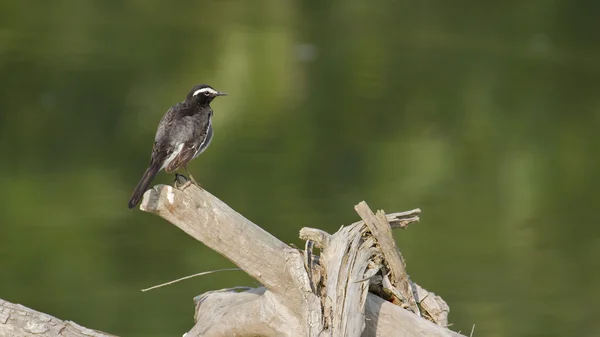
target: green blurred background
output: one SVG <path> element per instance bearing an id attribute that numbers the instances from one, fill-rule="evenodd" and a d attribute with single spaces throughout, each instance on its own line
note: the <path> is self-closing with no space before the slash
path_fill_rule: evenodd
<path id="1" fill-rule="evenodd" d="M 193 84 L 207 83 L 231 95 L 213 102 L 215 137 L 210 148 L 190 165 L 190 172 L 213 194 L 285 242 L 301 245 L 297 232 L 303 225 L 333 231 L 358 219 L 352 206 L 364 199 L 374 208 L 392 212 L 421 207 L 422 222 L 395 235 L 414 281 L 442 296 L 450 304 L 452 328 L 468 333 L 476 323 L 475 336 L 600 336 L 600 227 L 597 220 L 600 167 L 600 3 L 592 1 L 356 1 L 29 1 L 0 2 L 0 187 L 0 297 L 93 328 L 124 336 L 180 336 L 193 325 L 193 297 L 209 290 L 256 283 L 239 271 L 204 276 L 143 294 L 140 289 L 196 272 L 231 267 L 229 262 L 157 216 L 126 209 L 127 200 L 148 163 L 156 125 L 168 107 L 183 99 Z M 173 177 L 161 172 L 154 183 L 171 183 Z"/>

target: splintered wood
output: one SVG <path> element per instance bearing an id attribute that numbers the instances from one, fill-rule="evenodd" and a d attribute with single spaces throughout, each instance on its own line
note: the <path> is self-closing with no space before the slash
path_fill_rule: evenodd
<path id="1" fill-rule="evenodd" d="M 383 272 L 384 279 L 388 276 L 391 280 L 391 286 L 397 288 L 398 292 L 392 291 L 393 294 L 399 293 L 401 296 L 400 301 L 416 314 L 420 314 L 416 301 L 413 294 L 413 288 L 406 270 L 405 264 L 392 236 L 391 228 L 387 220 L 383 211 L 378 211 L 376 215 L 371 211 L 367 204 L 363 201 L 354 208 L 368 227 L 371 234 L 378 244 L 380 248 L 384 263 Z"/>
<path id="2" fill-rule="evenodd" d="M 444 328 L 448 325 L 448 306 L 440 297 L 411 282 L 405 264 L 393 238 L 391 228 L 406 228 L 410 223 L 419 221 L 420 210 L 416 209 L 411 211 L 386 215 L 382 210 L 374 214 L 365 202 L 361 202 L 354 208 L 363 220 L 342 228 L 332 236 L 318 229 L 303 228 L 300 233 L 300 237 L 308 242 L 314 242 L 321 251 L 319 262 L 312 265 L 314 270 L 326 269 L 318 289 L 322 289 L 325 325 L 331 328 L 332 336 L 345 336 L 361 334 L 345 334 L 350 330 L 360 329 L 360 326 L 350 327 L 348 322 L 364 322 L 360 318 L 364 310 L 364 301 L 367 292 L 378 294 L 390 302 L 398 305 Z M 348 307 L 358 310 L 354 312 L 344 312 Z M 312 256 L 312 251 L 306 251 L 307 256 Z M 342 312 L 337 308 L 343 308 Z"/>

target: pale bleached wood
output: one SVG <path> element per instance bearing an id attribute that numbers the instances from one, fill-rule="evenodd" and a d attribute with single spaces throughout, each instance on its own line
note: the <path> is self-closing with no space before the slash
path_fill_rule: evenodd
<path id="1" fill-rule="evenodd" d="M 99 331 L 86 328 L 70 321 L 64 321 L 44 313 L 39 312 L 19 304 L 16 304 L 0 299 L 0 336 L 7 337 L 53 337 L 57 336 L 66 337 L 114 337 L 116 336 Z"/>
<path id="2" fill-rule="evenodd" d="M 248 274 L 270 290 L 283 295 L 295 295 L 297 291 L 289 273 L 282 273 L 280 268 L 286 268 L 284 251 L 290 247 L 279 240 L 232 209 L 226 204 L 203 189 L 191 183 L 183 191 L 168 185 L 158 185 L 144 194 L 140 209 L 149 212 L 157 214 L 178 227 L 189 235 L 227 258 Z M 300 299 L 296 296 L 295 301 Z"/>
<path id="3" fill-rule="evenodd" d="M 373 213 L 367 204 L 363 201 L 356 206 L 355 209 L 359 215 L 364 221 L 379 244 L 385 260 L 388 264 L 391 275 L 392 284 L 397 287 L 403 297 L 402 299 L 414 313 L 419 313 L 419 309 L 416 301 L 414 297 L 411 282 L 407 273 L 403 259 L 396 245 L 391 232 L 391 228 L 383 211 L 378 211 L 377 215 Z"/>
<path id="4" fill-rule="evenodd" d="M 203 303 L 198 309 L 197 321 L 205 323 L 196 325 L 186 336 L 209 336 L 218 337 L 233 336 L 236 332 L 238 336 L 281 336 L 304 337 L 301 333 L 294 333 L 297 322 L 285 307 L 280 307 L 278 302 L 270 302 L 269 298 L 259 296 L 266 288 L 255 288 L 246 292 L 255 296 L 242 293 L 228 292 L 224 294 L 218 291 L 202 295 Z M 400 307 L 390 303 L 373 294 L 368 293 L 365 303 L 365 326 L 362 337 L 464 337 L 465 336 L 431 323 Z M 325 332 L 322 336 L 332 336 Z M 288 320 L 291 316 L 292 320 Z"/>
<path id="5" fill-rule="evenodd" d="M 419 221 L 419 217 L 421 210 L 417 208 L 409 211 L 401 212 L 386 214 L 386 218 L 389 224 L 393 228 L 400 228 L 405 229 L 411 223 Z"/>
<path id="6" fill-rule="evenodd" d="M 405 229 L 410 224 L 419 221 L 419 217 L 421 210 L 417 208 L 409 211 L 386 214 L 387 220 L 391 228 L 400 228 Z M 304 240 L 312 240 L 318 248 L 324 248 L 328 244 L 329 234 L 319 229 L 305 227 L 300 230 L 300 238 Z M 357 225 L 363 223 L 365 221 L 360 221 L 351 225 Z"/>
<path id="7" fill-rule="evenodd" d="M 197 299 L 196 325 L 185 337 L 208 336 L 281 336 L 285 337 L 390 336 L 408 337 L 425 336 L 461 336 L 425 320 L 368 292 L 370 279 L 379 265 L 373 255 L 381 254 L 375 243 L 376 238 L 361 238 L 367 229 L 364 223 L 354 224 L 331 236 L 320 230 L 305 231 L 306 236 L 312 238 L 322 249 L 321 256 L 306 254 L 283 243 L 236 212 L 224 203 L 206 191 L 193 185 L 181 190 L 168 186 L 160 185 L 145 193 L 140 209 L 159 215 L 230 260 L 265 286 L 239 293 L 230 291 L 206 293 Z M 399 214 L 394 220 L 401 228 L 418 218 L 419 209 Z M 342 237 L 356 226 L 355 235 L 349 235 L 345 241 L 350 245 L 342 245 Z M 344 260 L 340 265 L 334 262 Z"/>
<path id="8" fill-rule="evenodd" d="M 276 316 L 265 313 L 262 308 L 266 307 L 264 294 L 266 290 L 264 287 L 249 289 L 239 293 L 236 289 L 225 289 L 218 291 L 211 291 L 195 298 L 196 306 L 195 321 L 200 322 L 206 322 L 206 324 L 198 324 L 185 335 L 190 336 L 216 337 L 221 336 L 274 336 L 279 335 L 281 330 L 297 328 L 300 323 L 296 321 L 283 322 Z M 285 324 L 290 324 L 286 327 L 281 328 Z"/>
<path id="9" fill-rule="evenodd" d="M 342 228 L 329 238 L 328 244 L 323 250 L 319 261 L 326 271 L 324 311 L 325 326 L 330 327 L 327 331 L 330 336 L 337 336 L 358 337 L 362 335 L 365 325 L 365 319 L 364 308 L 369 285 L 368 280 L 364 280 L 369 267 L 369 262 L 377 252 L 374 239 L 362 240 L 361 226 L 350 226 Z"/>
<path id="10" fill-rule="evenodd" d="M 217 337 L 228 336 L 336 337 L 341 336 L 385 337 L 389 336 L 406 337 L 465 337 L 442 327 L 438 326 L 367 291 L 371 279 L 382 276 L 375 275 L 381 263 L 375 237 L 366 236 L 365 222 L 361 221 L 343 228 L 332 236 L 321 230 L 305 228 L 302 233 L 306 240 L 313 240 L 323 249 L 321 257 L 305 254 L 284 244 L 237 213 L 212 195 L 193 185 L 182 191 L 166 186 L 159 186 L 145 194 L 141 208 L 158 214 L 175 224 L 187 233 L 224 255 L 267 287 L 232 289 L 208 292 L 196 299 L 196 324 L 186 337 L 207 336 Z M 50 337 L 114 337 L 116 336 L 83 327 L 73 322 L 61 320 L 46 314 L 0 299 L 0 336 L 15 337 L 41 336 Z M 418 220 L 419 209 L 380 217 L 379 222 L 389 221 L 394 226 L 404 228 L 410 223 Z M 433 301 L 431 312 L 439 311 L 447 316 L 448 308 L 441 298 L 417 286 L 421 303 Z M 318 283 L 326 283 L 325 290 Z M 328 314 L 328 325 L 323 324 Z"/>
<path id="11" fill-rule="evenodd" d="M 463 335 L 455 332 L 443 327 L 441 327 L 418 316 L 411 312 L 384 300 L 377 296 L 369 294 L 366 305 L 366 314 L 368 319 L 366 321 L 366 328 L 363 334 L 363 337 L 369 336 L 386 337 L 392 336 L 397 337 L 466 337 Z"/>
<path id="12" fill-rule="evenodd" d="M 157 214 L 172 223 L 191 236 L 227 258 L 267 288 L 265 295 L 282 304 L 277 308 L 287 307 L 292 314 L 288 318 L 289 322 L 297 321 L 303 324 L 294 325 L 294 331 L 304 336 L 317 336 L 322 330 L 321 319 L 321 306 L 319 298 L 312 292 L 310 279 L 304 267 L 303 256 L 299 251 L 290 247 L 244 217 L 207 191 L 192 183 L 181 189 L 159 184 L 144 194 L 140 209 L 149 212 Z M 199 324 L 208 324 L 206 321 Z M 224 327 L 224 332 L 229 329 Z"/>
<path id="13" fill-rule="evenodd" d="M 330 234 L 322 230 L 311 228 L 305 227 L 300 230 L 300 239 L 307 241 L 309 240 L 314 242 L 316 247 L 321 249 L 326 248 L 329 244 Z"/>
<path id="14" fill-rule="evenodd" d="M 449 307 L 445 301 L 439 296 L 435 294 L 424 289 L 417 284 L 413 283 L 413 286 L 416 287 L 417 298 L 420 308 L 422 308 L 422 312 L 425 317 L 431 317 L 435 323 L 445 328 L 448 324 Z"/>
<path id="15" fill-rule="evenodd" d="M 449 308 L 446 302 L 439 296 L 419 286 L 419 285 L 411 281 L 411 285 L 416 288 L 414 293 L 418 294 L 415 298 L 425 317 L 429 317 L 438 325 L 442 327 L 448 326 L 448 318 Z M 410 211 L 386 214 L 386 219 L 396 228 L 405 228 L 410 224 L 419 221 L 420 209 L 415 209 Z M 323 242 L 329 243 L 331 239 L 331 235 L 319 229 L 309 228 L 305 227 L 300 230 L 300 238 L 304 240 L 312 240 L 316 243 Z M 371 284 L 374 289 L 384 288 L 398 298 L 403 297 L 393 285 L 387 276 L 383 279 L 381 275 L 377 275 L 371 278 Z M 364 221 L 358 221 L 344 228 L 356 227 L 361 229 L 366 225 Z M 339 230 L 335 235 L 339 235 L 343 231 Z M 373 280 L 376 280 L 376 284 L 373 284 Z M 319 247 L 327 249 L 327 245 L 324 247 Z"/>

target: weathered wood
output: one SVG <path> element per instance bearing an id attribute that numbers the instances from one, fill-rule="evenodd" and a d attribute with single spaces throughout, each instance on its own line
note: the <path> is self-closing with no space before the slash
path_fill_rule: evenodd
<path id="1" fill-rule="evenodd" d="M 439 326 L 420 317 L 411 312 L 384 300 L 370 293 L 367 300 L 366 314 L 368 318 L 366 321 L 366 329 L 362 336 L 375 336 L 382 337 L 386 336 L 403 337 L 465 337 L 463 335 Z"/>
<path id="2" fill-rule="evenodd" d="M 320 263 L 325 268 L 327 277 L 325 283 L 324 312 L 325 326 L 330 328 L 326 332 L 331 336 L 337 336 L 360 337 L 365 327 L 365 303 L 368 292 L 368 277 L 365 281 L 365 275 L 369 270 L 369 262 L 376 253 L 373 239 L 362 240 L 360 226 L 343 227 L 343 228 L 331 237 L 329 244 L 323 251 L 320 257 Z"/>
<path id="3" fill-rule="evenodd" d="M 408 227 L 409 224 L 415 222 L 419 221 L 419 217 L 421 210 L 417 208 L 409 211 L 401 212 L 386 214 L 386 218 L 389 224 L 393 228 L 400 228 L 404 229 Z"/>
<path id="4" fill-rule="evenodd" d="M 7 337 L 52 337 L 56 336 L 67 337 L 114 337 L 116 336 L 99 331 L 86 328 L 70 321 L 64 321 L 44 313 L 39 312 L 22 305 L 11 303 L 0 299 L 0 336 Z"/>
<path id="5" fill-rule="evenodd" d="M 418 306 L 414 297 L 411 282 L 407 273 L 403 259 L 397 247 L 392 235 L 390 226 L 383 211 L 378 211 L 377 215 L 373 213 L 364 200 L 354 208 L 369 228 L 372 234 L 376 239 L 379 244 L 391 275 L 392 283 L 400 292 L 402 296 L 400 300 L 404 301 L 413 312 L 419 314 Z"/>
<path id="6" fill-rule="evenodd" d="M 226 257 L 252 277 L 264 285 L 270 290 L 280 294 L 289 294 L 290 290 L 297 292 L 292 287 L 294 283 L 289 273 L 283 273 L 276 268 L 286 267 L 285 251 L 290 247 L 258 226 L 246 219 L 223 202 L 197 186 L 193 184 L 181 191 L 171 186 L 159 185 L 145 193 L 139 209 L 149 212 L 156 213 L 202 243 Z"/>
<path id="7" fill-rule="evenodd" d="M 304 253 L 285 244 L 245 218 L 208 192 L 194 185 L 181 189 L 160 185 L 145 193 L 140 209 L 159 215 L 235 263 L 235 264 L 265 286 L 238 292 L 229 290 L 205 293 L 196 299 L 196 324 L 185 337 L 247 335 L 276 336 L 332 336 L 462 336 L 443 327 L 438 326 L 404 309 L 368 292 L 371 280 L 382 266 L 396 267 L 381 261 L 388 256 L 382 251 L 378 236 L 367 233 L 371 227 L 366 225 L 373 221 L 384 222 L 389 227 L 388 221 L 401 228 L 418 219 L 419 210 L 404 212 L 378 219 L 374 216 L 344 228 L 332 235 L 320 230 L 303 228 L 300 235 L 310 241 Z M 320 257 L 312 254 L 312 244 L 321 249 Z"/>
<path id="8" fill-rule="evenodd" d="M 265 295 L 271 297 L 275 302 L 280 301 L 282 305 L 273 305 L 272 309 L 280 311 L 287 306 L 286 330 L 295 331 L 303 336 L 317 336 L 322 331 L 320 299 L 312 292 L 309 277 L 304 268 L 303 256 L 298 250 L 290 247 L 242 216 L 220 200 L 197 186 L 192 184 L 181 190 L 170 186 L 158 185 L 144 194 L 140 209 L 157 214 L 175 225 L 185 232 L 227 258 L 267 288 Z M 213 328 L 219 325 L 209 320 L 201 323 Z M 239 331 L 235 326 L 228 331 Z M 289 305 L 293 303 L 303 305 Z"/>
<path id="9" fill-rule="evenodd" d="M 405 228 L 411 223 L 419 220 L 420 209 L 386 215 L 381 211 L 374 215 L 364 202 L 355 207 L 364 220 L 342 228 L 332 235 L 319 229 L 303 228 L 300 232 L 300 237 L 307 241 L 305 250 L 301 251 L 283 243 L 233 210 L 224 203 L 196 185 L 191 185 L 181 189 L 160 185 L 147 192 L 139 208 L 160 215 L 190 235 L 226 257 L 264 285 L 256 288 L 240 287 L 208 292 L 196 298 L 195 325 L 185 337 L 217 336 L 348 337 L 396 336 L 401 337 L 465 337 L 446 328 L 447 323 L 448 305 L 439 297 L 410 282 L 401 256 L 391 235 L 391 228 Z M 40 336 L 87 337 L 109 337 L 113 335 L 90 329 L 0 299 L 0 336 L 15 337 Z M 427 320 L 386 300 L 395 296 L 423 309 L 423 315 Z M 322 250 L 320 255 L 312 254 L 313 246 Z M 416 293 L 411 302 L 412 291 L 408 293 L 407 283 Z"/>

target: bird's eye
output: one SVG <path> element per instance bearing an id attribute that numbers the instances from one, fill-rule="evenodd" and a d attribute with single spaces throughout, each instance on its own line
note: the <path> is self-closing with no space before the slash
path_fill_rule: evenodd
<path id="1" fill-rule="evenodd" d="M 205 96 L 210 96 L 210 92 L 207 91 L 205 92 L 204 93 Z"/>

